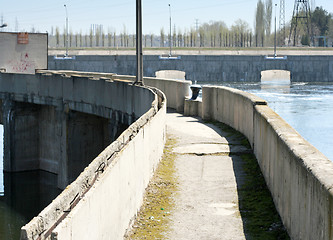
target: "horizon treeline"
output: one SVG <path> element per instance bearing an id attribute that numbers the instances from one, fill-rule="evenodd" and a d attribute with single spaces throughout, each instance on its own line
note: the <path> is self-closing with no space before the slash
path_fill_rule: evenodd
<path id="1" fill-rule="evenodd" d="M 255 19 L 253 31 L 247 22 L 241 19 L 236 20 L 230 28 L 222 21 L 212 21 L 202 24 L 196 28 L 183 29 L 177 29 L 174 24 L 170 38 L 170 31 L 162 28 L 158 34 L 143 34 L 143 47 L 148 48 L 162 48 L 170 46 L 170 39 L 172 47 L 177 48 L 186 48 L 197 47 L 208 48 L 245 47 L 270 47 L 274 45 L 274 21 L 272 0 L 258 0 L 257 6 L 255 12 Z M 333 38 L 333 16 L 321 7 L 316 7 L 311 13 L 311 36 L 309 36 L 306 25 L 304 20 L 298 23 L 298 27 L 296 32 L 290 30 L 291 23 L 296 19 L 290 19 L 282 29 L 277 26 L 277 46 L 286 46 L 291 43 L 298 46 L 301 45 L 313 45 L 315 39 L 317 39 L 316 45 L 323 46 L 325 42 L 324 37 Z M 74 33 L 70 30 L 68 36 L 68 48 L 87 48 L 91 47 L 112 48 L 135 48 L 136 35 L 128 33 L 125 26 L 122 32 L 116 32 L 109 29 L 106 33 L 102 27 L 91 28 L 88 34 L 82 34 L 82 31 Z M 66 45 L 66 31 L 60 33 L 59 27 L 54 27 L 49 35 L 49 47 L 54 48 L 64 48 Z M 289 37 L 293 40 L 289 42 Z M 293 42 L 295 38 L 295 44 Z"/>

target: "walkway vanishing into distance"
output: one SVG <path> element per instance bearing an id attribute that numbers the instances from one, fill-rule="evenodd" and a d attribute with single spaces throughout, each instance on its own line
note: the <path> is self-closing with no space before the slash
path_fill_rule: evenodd
<path id="1" fill-rule="evenodd" d="M 171 218 L 163 235 L 163 239 L 223 239 L 227 240 L 234 239 L 242 239 L 262 237 L 271 237 L 275 240 L 278 235 L 282 239 L 289 239 L 275 210 L 269 193 L 267 206 L 274 209 L 268 213 L 269 218 L 267 218 L 267 210 L 259 201 L 267 201 L 267 189 L 254 189 L 259 185 L 252 184 L 248 169 L 258 167 L 257 163 L 248 165 L 249 157 L 253 156 L 251 148 L 246 145 L 246 141 L 244 136 L 227 126 L 219 123 L 205 123 L 201 119 L 187 116 L 174 112 L 168 112 L 167 117 L 167 137 L 176 140 L 169 154 L 175 154 L 174 164 L 177 183 L 177 194 L 173 195 L 173 207 L 164 210 L 172 213 L 165 216 Z M 157 238 L 153 230 L 146 231 L 142 229 L 145 233 L 140 235 L 140 229 L 156 224 L 157 229 L 160 220 L 158 216 L 149 216 L 154 214 L 153 210 L 147 214 L 139 213 L 139 216 L 146 215 L 145 223 L 134 223 L 137 233 L 131 235 L 128 239 L 144 239 Z M 243 202 L 249 200 L 256 203 L 255 210 Z M 149 204 L 141 209 L 151 208 L 151 200 L 146 200 L 144 204 Z M 163 208 L 164 199 L 156 199 Z M 246 196 L 249 191 L 254 193 L 252 197 Z M 157 198 L 161 194 L 155 193 Z M 253 189 L 243 189 L 249 187 Z"/>

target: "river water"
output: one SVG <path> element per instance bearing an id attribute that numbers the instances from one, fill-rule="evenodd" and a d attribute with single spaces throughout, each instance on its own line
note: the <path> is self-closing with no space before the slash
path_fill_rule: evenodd
<path id="1" fill-rule="evenodd" d="M 61 192 L 57 187 L 57 178 L 55 174 L 50 173 L 43 171 L 33 171 L 17 173 L 3 173 L 3 161 L 1 161 L 0 168 L 0 240 L 16 240 L 20 238 L 20 228 L 28 222 L 52 201 Z M 3 128 L 0 124 L 0 136 L 3 136 Z M 3 159 L 3 151 L 0 151 L 0 159 Z M 3 144 L 3 137 L 0 137 L 0 144 Z"/>
<path id="2" fill-rule="evenodd" d="M 309 142 L 328 157 L 329 159 L 333 160 L 333 84 L 303 83 L 293 83 L 289 84 L 289 80 L 287 81 L 275 80 L 277 81 L 268 81 L 264 83 L 228 83 L 224 84 L 218 83 L 209 83 L 216 85 L 222 85 L 239 89 L 252 93 L 266 100 L 270 108 L 271 108 L 277 113 L 297 131 Z"/>

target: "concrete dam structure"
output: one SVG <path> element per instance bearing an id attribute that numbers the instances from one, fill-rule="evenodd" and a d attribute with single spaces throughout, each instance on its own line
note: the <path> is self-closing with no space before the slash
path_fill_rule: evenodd
<path id="1" fill-rule="evenodd" d="M 125 81 L 111 80 L 111 75 L 99 74 L 80 74 L 60 72 L 41 71 L 35 75 L 2 73 L 0 81 L 1 98 L 5 140 L 4 164 L 6 171 L 13 172 L 39 169 L 54 172 L 58 177 L 58 187 L 65 189 L 54 201 L 29 223 L 22 228 L 21 239 L 102 239 L 112 235 L 119 240 L 128 226 L 129 221 L 140 207 L 145 189 L 162 153 L 165 139 L 165 128 L 166 100 L 162 92 L 150 88 L 133 86 Z M 92 229 L 88 233 L 81 228 Z M 74 207 L 79 212 L 71 211 Z M 70 218 L 70 225 L 65 221 Z M 87 214 L 82 219 L 82 213 Z M 108 226 L 113 221 L 113 227 Z M 108 218 L 111 214 L 113 220 Z"/>
<path id="2" fill-rule="evenodd" d="M 63 187 L 73 176 L 65 170 L 71 167 L 69 161 L 79 162 L 71 157 L 77 151 L 79 158 L 83 156 L 82 152 L 96 153 L 95 158 L 85 162 L 87 166 L 81 165 L 82 171 L 49 206 L 22 228 L 21 239 L 111 239 L 122 239 L 125 231 L 141 205 L 144 191 L 162 154 L 165 141 L 165 129 L 166 105 L 188 115 L 192 115 L 225 123 L 244 134 L 248 139 L 253 149 L 280 216 L 292 239 L 333 239 L 333 201 L 333 163 L 305 140 L 270 108 L 265 101 L 251 94 L 225 87 L 203 86 L 202 100 L 188 100 L 191 81 L 150 78 L 144 78 L 145 84 L 156 88 L 131 86 L 135 76 L 122 76 L 113 74 L 83 73 L 68 71 L 40 71 L 35 75 L 9 74 L 1 74 L 1 92 L 3 121 L 6 131 L 15 130 L 14 137 L 6 137 L 9 157 L 5 158 L 8 169 L 31 167 L 57 169 L 59 187 Z M 15 134 L 28 141 L 27 149 L 32 143 L 35 147 L 29 150 L 25 156 L 14 154 L 17 148 L 15 141 L 23 145 L 23 140 L 16 139 Z M 96 138 L 96 147 L 85 149 L 92 141 L 87 138 Z M 29 156 L 37 157 L 37 162 L 31 161 Z M 76 138 L 77 130 L 85 133 Z M 58 150 L 62 157 L 55 158 Z M 120 134 L 121 128 L 130 125 Z M 30 124 L 23 128 L 23 121 Z M 75 146 L 75 141 L 79 142 L 80 147 Z M 16 161 L 14 155 L 20 156 Z"/>
<path id="3" fill-rule="evenodd" d="M 261 78 L 261 72 L 268 70 L 281 70 L 290 71 L 291 82 L 329 82 L 333 81 L 333 56 L 317 55 L 289 55 L 285 58 L 273 59 L 265 56 L 241 55 L 182 55 L 180 59 L 162 59 L 157 55 L 144 55 L 144 76 L 154 77 L 156 71 L 163 70 L 178 70 L 186 72 L 186 79 L 203 82 L 207 81 L 212 82 L 260 82 Z M 136 61 L 135 55 L 106 55 L 102 56 L 90 55 L 80 55 L 71 60 L 56 60 L 53 56 L 49 56 L 48 61 L 48 68 L 58 70 L 63 69 L 81 71 L 106 72 L 112 72 L 121 75 L 136 75 Z"/>

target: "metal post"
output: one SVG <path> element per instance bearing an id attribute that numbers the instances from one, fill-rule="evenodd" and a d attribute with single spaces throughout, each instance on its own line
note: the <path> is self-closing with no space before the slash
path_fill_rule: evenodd
<path id="1" fill-rule="evenodd" d="M 276 12 L 277 4 L 275 4 L 275 29 L 274 44 L 274 57 L 278 56 L 277 55 L 276 50 L 277 41 L 276 28 Z"/>
<path id="2" fill-rule="evenodd" d="M 66 52 L 65 57 L 68 57 L 68 48 L 69 38 L 68 34 L 69 36 L 68 31 L 68 16 L 67 7 L 65 3 L 64 5 L 66 12 Z"/>
<path id="3" fill-rule="evenodd" d="M 142 42 L 142 7 L 141 0 L 136 0 L 136 52 L 137 64 L 137 68 L 136 81 L 133 83 L 139 85 L 144 85 L 143 78 L 143 61 Z"/>
<path id="4" fill-rule="evenodd" d="M 169 8 L 170 22 L 170 31 L 169 42 L 170 50 L 169 57 L 173 56 L 172 55 L 172 34 L 171 36 L 172 32 L 172 28 L 171 13 L 171 6 L 169 3 Z"/>

